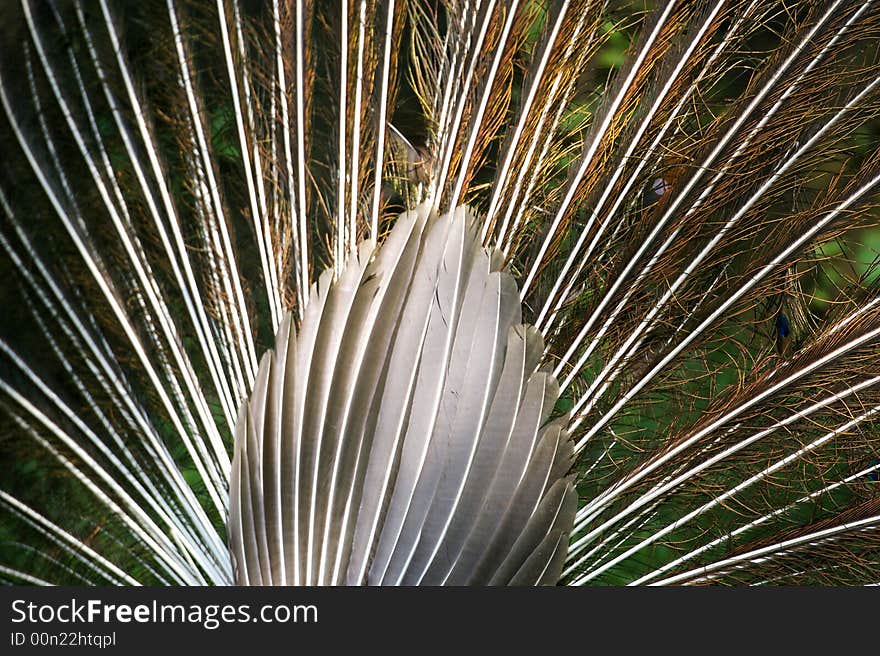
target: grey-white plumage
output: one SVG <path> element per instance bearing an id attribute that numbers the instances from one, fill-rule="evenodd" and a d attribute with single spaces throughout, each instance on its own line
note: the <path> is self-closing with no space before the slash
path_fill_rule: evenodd
<path id="1" fill-rule="evenodd" d="M 555 378 L 537 369 L 544 343 L 536 330 L 522 324 L 518 292 L 513 277 L 501 269 L 501 258 L 481 246 L 477 221 L 464 206 L 439 217 L 424 205 L 400 217 L 380 249 L 364 241 L 335 279 L 329 270 L 317 280 L 298 330 L 289 315 L 280 325 L 274 349 L 263 356 L 251 398 L 243 404 L 237 420 L 230 492 L 229 540 L 237 584 L 461 585 L 466 584 L 553 584 L 559 579 L 576 506 L 576 494 L 567 474 L 573 454 L 564 419 L 548 422 L 559 392 Z"/>

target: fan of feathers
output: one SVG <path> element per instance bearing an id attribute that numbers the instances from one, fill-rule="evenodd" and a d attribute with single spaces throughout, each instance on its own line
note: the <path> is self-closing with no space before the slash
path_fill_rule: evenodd
<path id="1" fill-rule="evenodd" d="M 23 0 L 2 4 L 0 68 L 0 300 L 0 579 L 8 583 L 224 585 L 868 584 L 880 582 L 880 232 L 880 1 L 691 0 L 266 0 Z"/>

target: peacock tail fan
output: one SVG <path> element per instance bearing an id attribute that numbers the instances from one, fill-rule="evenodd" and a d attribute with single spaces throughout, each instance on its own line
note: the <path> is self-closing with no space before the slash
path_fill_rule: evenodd
<path id="1" fill-rule="evenodd" d="M 880 272 L 877 205 L 880 198 L 880 3 L 873 0 L 668 0 L 269 0 L 25 0 L 0 6 L 0 145 L 4 158 L 0 179 L 0 462 L 0 580 L 19 584 L 858 584 L 880 582 Z"/>

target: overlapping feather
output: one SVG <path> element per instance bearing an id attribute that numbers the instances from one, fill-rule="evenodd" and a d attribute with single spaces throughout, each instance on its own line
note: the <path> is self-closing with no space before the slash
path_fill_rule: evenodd
<path id="1" fill-rule="evenodd" d="M 333 283 L 330 270 L 318 279 L 298 333 L 287 316 L 282 323 L 275 349 L 263 357 L 252 395 L 238 418 L 231 484 L 230 538 L 236 582 L 246 584 L 420 584 L 430 571 L 432 583 L 503 584 L 554 584 L 559 577 L 577 502 L 574 488 L 565 476 L 571 464 L 572 446 L 560 422 L 545 424 L 558 395 L 555 380 L 534 370 L 543 344 L 531 328 L 521 325 L 515 283 L 480 245 L 477 226 L 466 210 L 435 217 L 425 205 L 400 218 L 383 246 L 375 252 L 367 241 Z"/>

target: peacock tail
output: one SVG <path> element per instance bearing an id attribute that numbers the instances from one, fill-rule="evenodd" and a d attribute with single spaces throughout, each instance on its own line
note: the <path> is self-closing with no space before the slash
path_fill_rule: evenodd
<path id="1" fill-rule="evenodd" d="M 0 579 L 11 583 L 360 585 L 567 584 L 860 584 L 880 582 L 880 299 L 877 232 L 880 186 L 880 6 L 872 0 L 637 1 L 633 0 L 145 0 L 23 0 L 2 6 L 0 232 L 3 313 L 0 322 Z"/>

